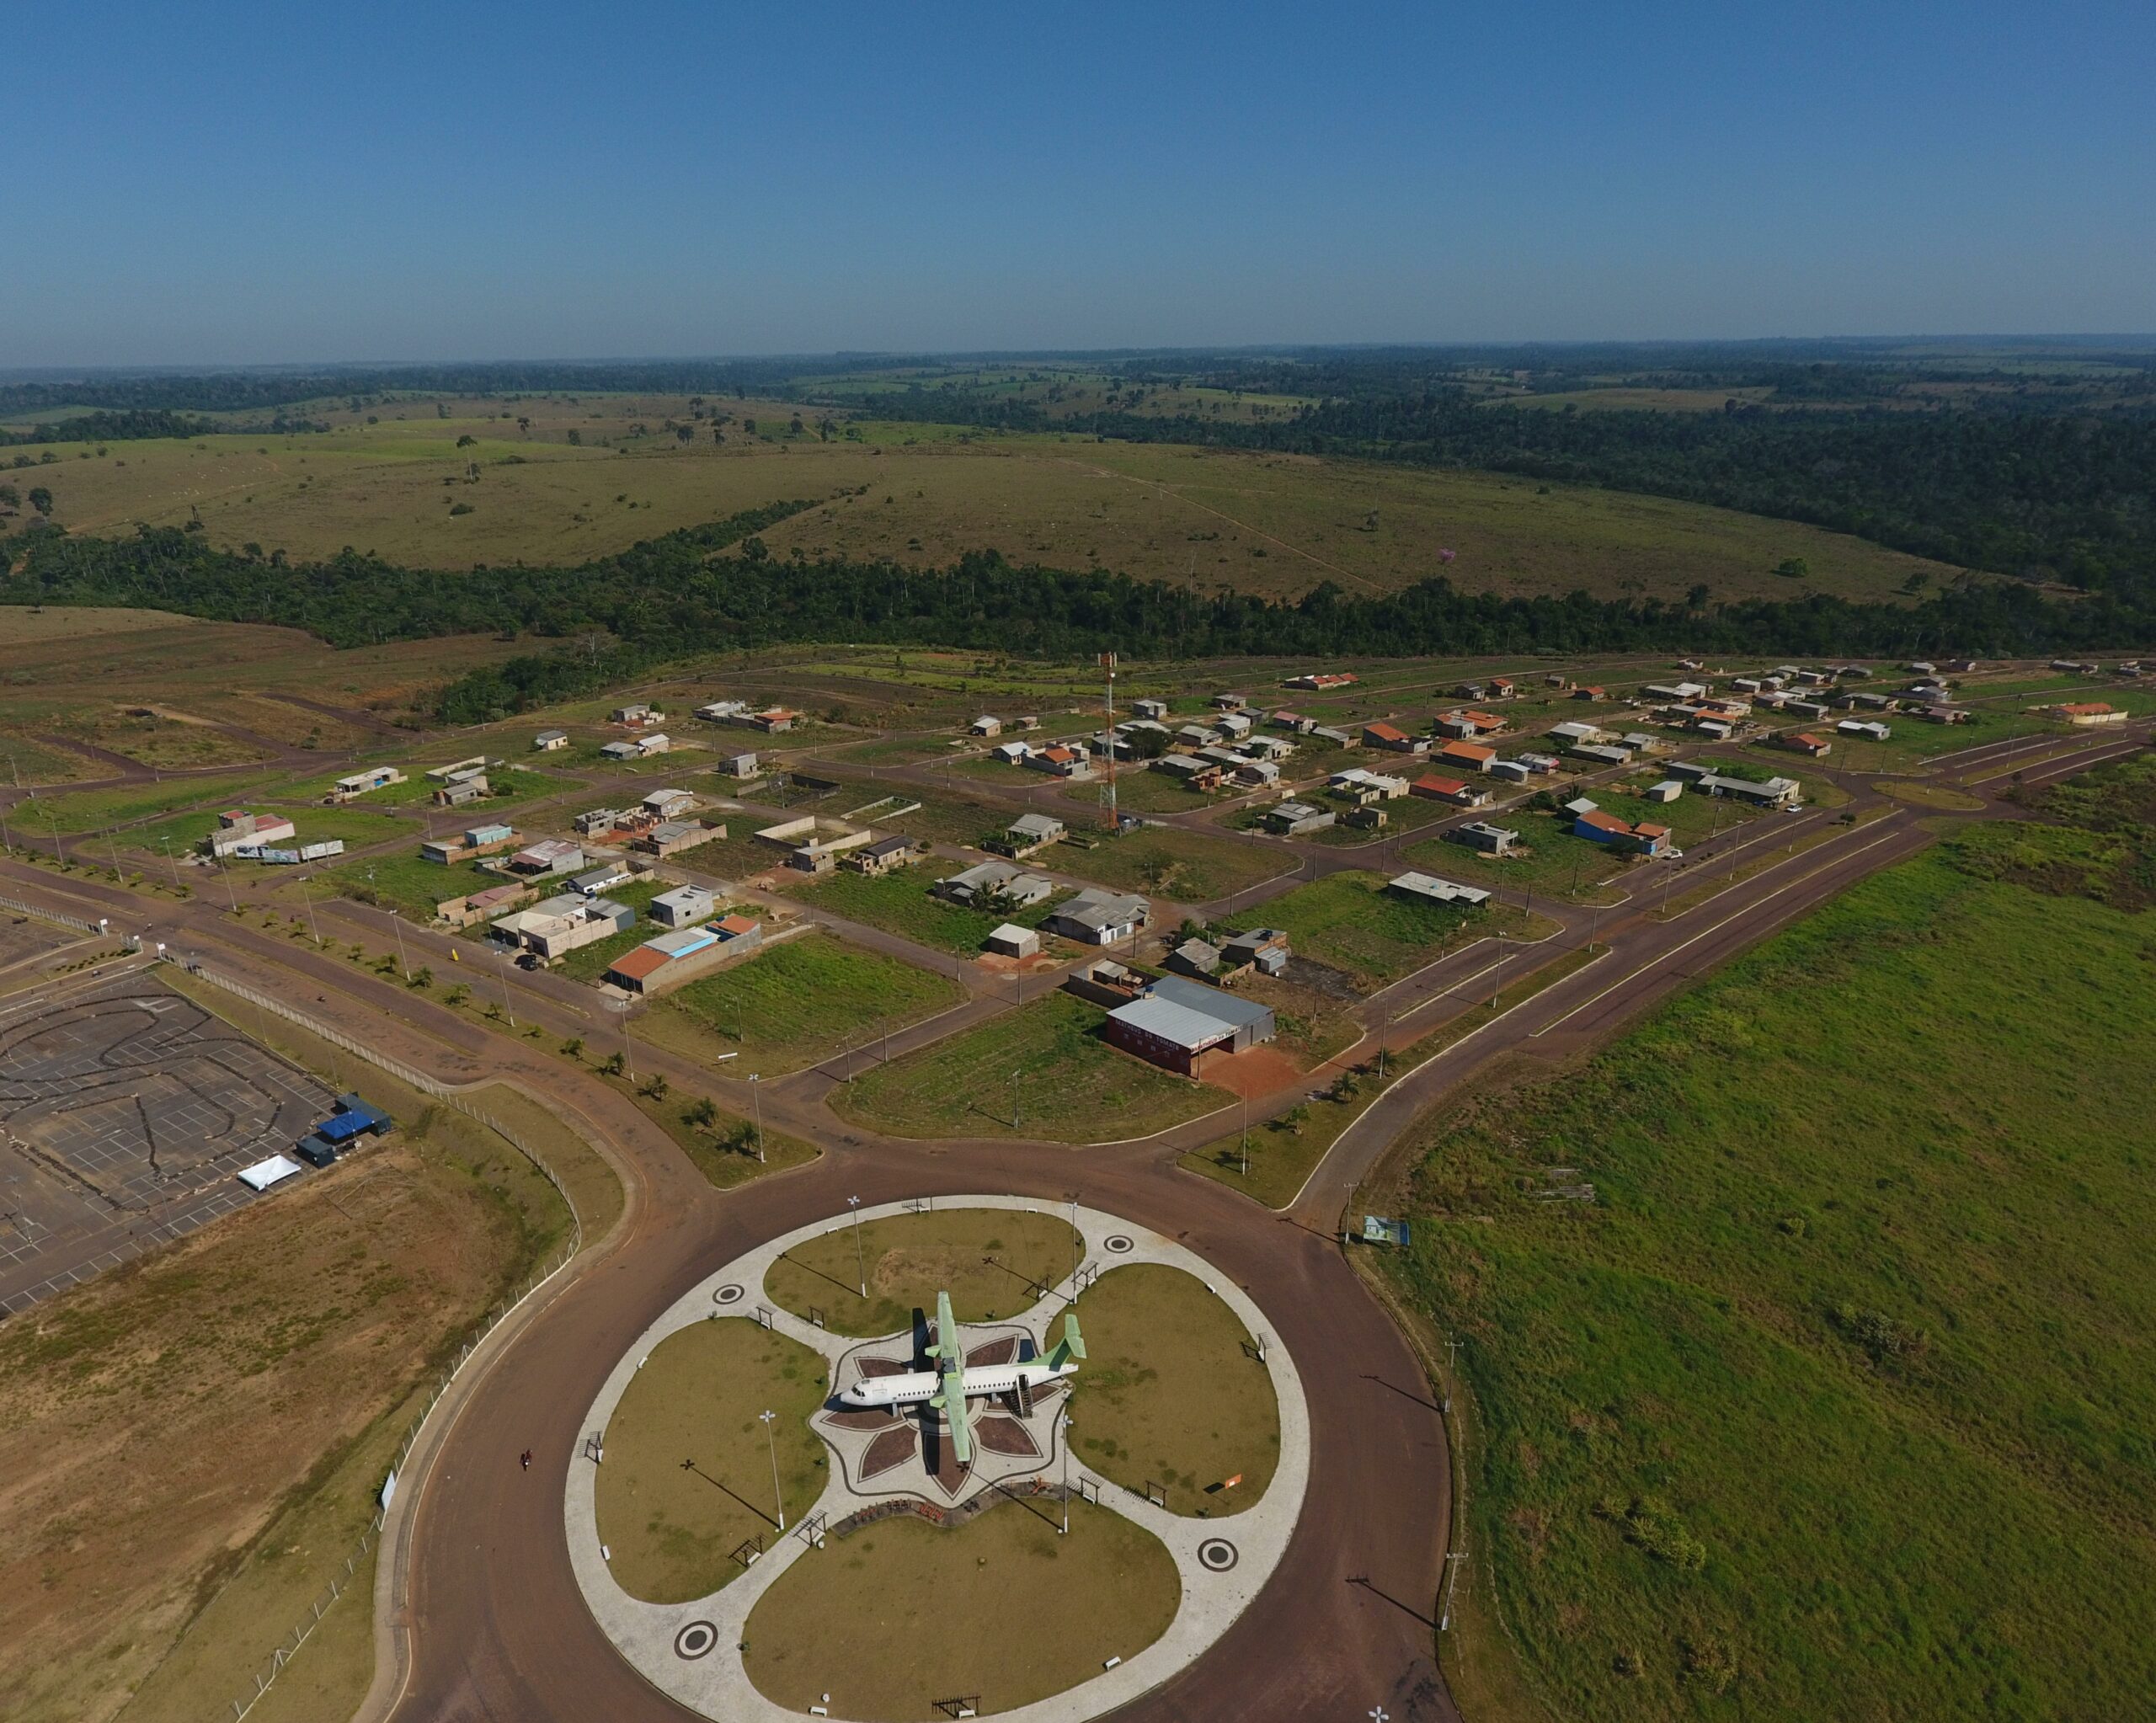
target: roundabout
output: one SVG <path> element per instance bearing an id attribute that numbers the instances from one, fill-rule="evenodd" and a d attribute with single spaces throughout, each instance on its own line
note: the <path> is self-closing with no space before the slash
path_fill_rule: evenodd
<path id="1" fill-rule="evenodd" d="M 1263 1312 L 1232 1280 L 1190 1250 L 1118 1214 L 972 1195 L 862 1210 L 795 1229 L 723 1265 L 676 1299 L 622 1357 L 591 1405 L 563 1502 L 572 1569 L 592 1617 L 643 1679 L 693 1711 L 730 1722 L 813 1714 L 880 1723 L 971 1714 L 1075 1723 L 1125 1704 L 1186 1670 L 1243 1614 L 1281 1560 L 1303 1507 L 1311 1455 L 1302 1376 Z M 932 1312 L 953 1278 L 952 1337 L 939 1335 Z M 1089 1350 L 1075 1320 L 1098 1310 L 1103 1344 Z M 848 1315 L 884 1332 L 837 1332 L 841 1293 Z"/>

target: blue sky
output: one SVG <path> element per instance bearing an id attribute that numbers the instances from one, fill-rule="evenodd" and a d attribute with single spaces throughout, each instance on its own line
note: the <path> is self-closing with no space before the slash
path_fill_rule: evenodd
<path id="1" fill-rule="evenodd" d="M 855 349 L 2156 330 L 2156 5 L 2136 3 L 1608 4 L 913 6 L 610 5 L 124 6 L 72 0 L 14 29 L 1 104 L 14 136 L 13 216 L 0 252 L 0 365 L 766 353 Z"/>

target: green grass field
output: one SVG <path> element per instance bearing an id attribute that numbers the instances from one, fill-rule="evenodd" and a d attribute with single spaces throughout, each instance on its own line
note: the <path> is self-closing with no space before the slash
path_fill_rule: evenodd
<path id="1" fill-rule="evenodd" d="M 772 944 L 744 961 L 660 997 L 638 1021 L 644 1038 L 671 1045 L 666 1025 L 676 1019 L 692 1031 L 693 1051 L 736 1052 L 743 1066 L 771 1075 L 793 1070 L 963 1001 L 965 991 L 951 977 L 924 970 L 823 932 L 809 932 Z"/>
<path id="2" fill-rule="evenodd" d="M 1386 891 L 1387 874 L 1351 871 L 1331 874 L 1287 892 L 1230 920 L 1235 930 L 1263 925 L 1289 932 L 1294 953 L 1341 970 L 1366 991 L 1385 985 L 1438 958 L 1444 950 L 1492 924 L 1490 908 L 1429 904 Z"/>
<path id="3" fill-rule="evenodd" d="M 938 859 L 872 877 L 842 869 L 819 878 L 797 876 L 803 883 L 796 887 L 788 879 L 792 895 L 825 911 L 910 939 L 930 948 L 969 958 L 978 955 L 988 934 L 1007 920 L 1028 927 L 1038 927 L 1052 912 L 1062 893 L 1009 915 L 953 904 L 931 895 L 928 888 L 940 878 L 961 871 L 963 863 Z"/>
<path id="4" fill-rule="evenodd" d="M 598 1534 L 611 1551 L 610 1572 L 630 1595 L 650 1603 L 680 1603 L 707 1595 L 747 1570 L 732 1555 L 744 1540 L 760 1535 L 770 1544 L 778 1536 L 769 1441 L 758 1412 L 771 1409 L 787 1522 L 791 1524 L 812 1505 L 827 1481 L 827 1451 L 808 1422 L 825 1398 L 825 1360 L 802 1344 L 742 1319 L 716 1319 L 694 1323 L 661 1341 L 631 1380 L 606 1428 L 606 1464 L 597 1470 Z"/>
<path id="5" fill-rule="evenodd" d="M 862 1222 L 858 1235 L 843 1216 L 833 1219 L 825 1234 L 792 1246 L 768 1269 L 764 1288 L 773 1302 L 805 1319 L 814 1309 L 830 1331 L 853 1336 L 881 1336 L 909 1330 L 916 1309 L 934 1316 L 939 1292 L 948 1292 L 958 1322 L 979 1323 L 1017 1315 L 1038 1301 L 1035 1288 L 1068 1279 L 1084 1256 L 1086 1244 L 1069 1224 L 1051 1211 L 947 1207 Z M 868 1292 L 865 1299 L 859 1291 L 865 1269 Z"/>
<path id="6" fill-rule="evenodd" d="M 2111 1716 L 2136 1714 L 2156 1684 L 2155 1287 L 2147 1271 L 2146 1086 L 2123 1075 L 2156 1069 L 2156 932 L 2148 917 L 1970 873 L 1949 845 L 1871 879 L 1659 1012 L 1576 1075 L 1470 1101 L 1428 1132 L 1406 1193 L 1417 1242 L 1391 1268 L 1460 1349 L 1481 1425 L 1468 1499 L 1479 1578 L 1494 1581 L 1510 1639 L 1549 1714 L 1625 1720 L 1816 1717 L 1823 1690 L 1836 1716 Z M 2050 853 L 2078 843 L 2071 831 L 2045 837 L 2026 875 L 2056 888 L 2076 883 Z M 1981 829 L 1968 840 L 1984 863 L 2013 828 Z"/>
<path id="7" fill-rule="evenodd" d="M 901 1136 L 1030 1138 L 1083 1144 L 1146 1135 L 1229 1104 L 1225 1093 L 1172 1075 L 1110 1047 L 1098 1032 L 1105 1011 L 1059 990 L 866 1074 L 845 1092 L 834 1091 L 830 1104 L 841 1115 Z M 1017 1078 L 1017 1123 L 1013 1123 L 1014 1073 Z"/>
<path id="8" fill-rule="evenodd" d="M 12 821 L 27 830 L 77 834 L 148 819 L 199 803 L 211 808 L 229 807 L 253 794 L 259 794 L 275 780 L 258 771 L 195 776 L 43 796 L 23 803 Z"/>
<path id="9" fill-rule="evenodd" d="M 869 1526 L 795 1564 L 758 1602 L 745 1624 L 744 1662 L 751 1681 L 766 1698 L 803 1715 L 828 1693 L 833 1716 L 929 1723 L 950 1716 L 937 1703 L 958 1694 L 980 1694 L 985 1714 L 1014 1709 L 1065 1691 L 1097 1674 L 1107 1658 L 1129 1658 L 1159 1638 L 1173 1619 L 1182 1594 L 1173 1558 L 1150 1533 L 1111 1510 L 1074 1502 L 1067 1538 L 1047 1505 L 1011 1499 L 955 1530 L 905 1515 Z"/>
<path id="10" fill-rule="evenodd" d="M 1633 882 L 1617 878 L 1653 865 L 1572 835 L 1572 816 L 1515 808 L 1490 817 L 1494 824 L 1520 832 L 1524 849 L 1503 858 L 1492 857 L 1438 836 L 1403 845 L 1398 854 L 1401 865 L 1468 885 L 1527 890 L 1582 903 L 1615 903 Z M 1591 788 L 1577 791 L 1599 801 Z"/>
<path id="11" fill-rule="evenodd" d="M 324 884 L 344 896 L 393 907 L 403 916 L 423 924 L 431 919 L 437 904 L 505 883 L 501 876 L 488 873 L 470 862 L 441 865 L 428 862 L 414 853 L 359 857 L 323 872 Z M 475 930 L 475 937 L 484 937 L 483 927 Z"/>
<path id="12" fill-rule="evenodd" d="M 1038 859 L 1059 872 L 1111 888 L 1194 904 L 1218 901 L 1290 870 L 1294 862 L 1266 846 L 1169 826 L 1147 826 L 1113 837 L 1081 832 L 1075 841 L 1067 839 Z"/>
<path id="13" fill-rule="evenodd" d="M 1089 1356 L 1075 1379 L 1072 1408 L 1076 1454 L 1105 1476 L 1136 1491 L 1150 1481 L 1164 1486 L 1171 1512 L 1220 1518 L 1256 1505 L 1271 1482 L 1279 1457 L 1279 1407 L 1267 1367 L 1256 1360 L 1251 1336 L 1234 1312 L 1198 1279 L 1177 1268 L 1139 1262 L 1102 1274 L 1075 1303 Z M 1242 1481 L 1232 1487 L 1213 1488 L 1237 1475 Z"/>
<path id="14" fill-rule="evenodd" d="M 280 812 L 294 820 L 295 836 L 278 840 L 279 846 L 289 847 L 341 839 L 351 851 L 414 834 L 414 824 L 393 814 L 354 807 L 275 809 L 243 799 L 238 804 L 259 812 Z M 127 832 L 122 845 L 161 856 L 166 841 L 176 855 L 195 851 L 217 826 L 219 809 L 205 808 Z M 329 865 L 351 865 L 339 857 Z"/>

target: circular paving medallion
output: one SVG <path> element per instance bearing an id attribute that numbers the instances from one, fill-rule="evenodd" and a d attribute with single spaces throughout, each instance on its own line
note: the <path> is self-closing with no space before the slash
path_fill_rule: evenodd
<path id="1" fill-rule="evenodd" d="M 1134 1241 L 1128 1235 L 1118 1234 L 1107 1237 L 1103 1241 L 1103 1249 L 1113 1254 L 1127 1254 L 1134 1249 Z"/>
<path id="2" fill-rule="evenodd" d="M 1203 1566 L 1213 1572 L 1225 1572 L 1232 1569 L 1239 1560 L 1239 1554 L 1235 1544 L 1224 1538 L 1211 1538 L 1200 1544 L 1198 1551 L 1198 1559 Z"/>
<path id="3" fill-rule="evenodd" d="M 715 1625 L 708 1621 L 698 1620 L 688 1623 L 679 1630 L 674 1640 L 674 1649 L 678 1657 L 691 1661 L 702 1658 L 711 1651 L 717 1644 L 718 1635 Z"/>
<path id="4" fill-rule="evenodd" d="M 744 1288 L 738 1283 L 728 1283 L 715 1288 L 712 1294 L 714 1302 L 723 1306 L 738 1303 L 745 1296 Z"/>

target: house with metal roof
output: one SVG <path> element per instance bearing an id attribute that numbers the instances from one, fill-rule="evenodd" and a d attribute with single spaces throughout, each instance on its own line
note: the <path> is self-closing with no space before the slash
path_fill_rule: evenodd
<path id="1" fill-rule="evenodd" d="M 1272 1008 L 1196 981 L 1171 975 L 1154 982 L 1141 996 L 1109 1011 L 1104 1032 L 1110 1043 L 1149 1062 L 1186 1075 L 1198 1076 L 1208 1062 L 1272 1040 L 1278 1032 Z"/>
<path id="2" fill-rule="evenodd" d="M 1047 931 L 1082 943 L 1106 946 L 1134 935 L 1145 926 L 1150 910 L 1149 900 L 1139 895 L 1117 893 L 1101 888 L 1087 888 L 1063 904 L 1046 920 Z"/>
<path id="3" fill-rule="evenodd" d="M 1006 900 L 1022 907 L 1038 903 L 1054 893 L 1054 883 L 1040 875 L 1028 872 L 1005 862 L 982 862 L 939 881 L 931 888 L 933 894 L 957 904 L 969 904 L 991 900 Z"/>
<path id="4" fill-rule="evenodd" d="M 1492 894 L 1487 890 L 1462 884 L 1418 872 L 1406 872 L 1389 881 L 1385 889 L 1412 900 L 1446 905 L 1459 904 L 1472 907 L 1486 902 Z"/>

